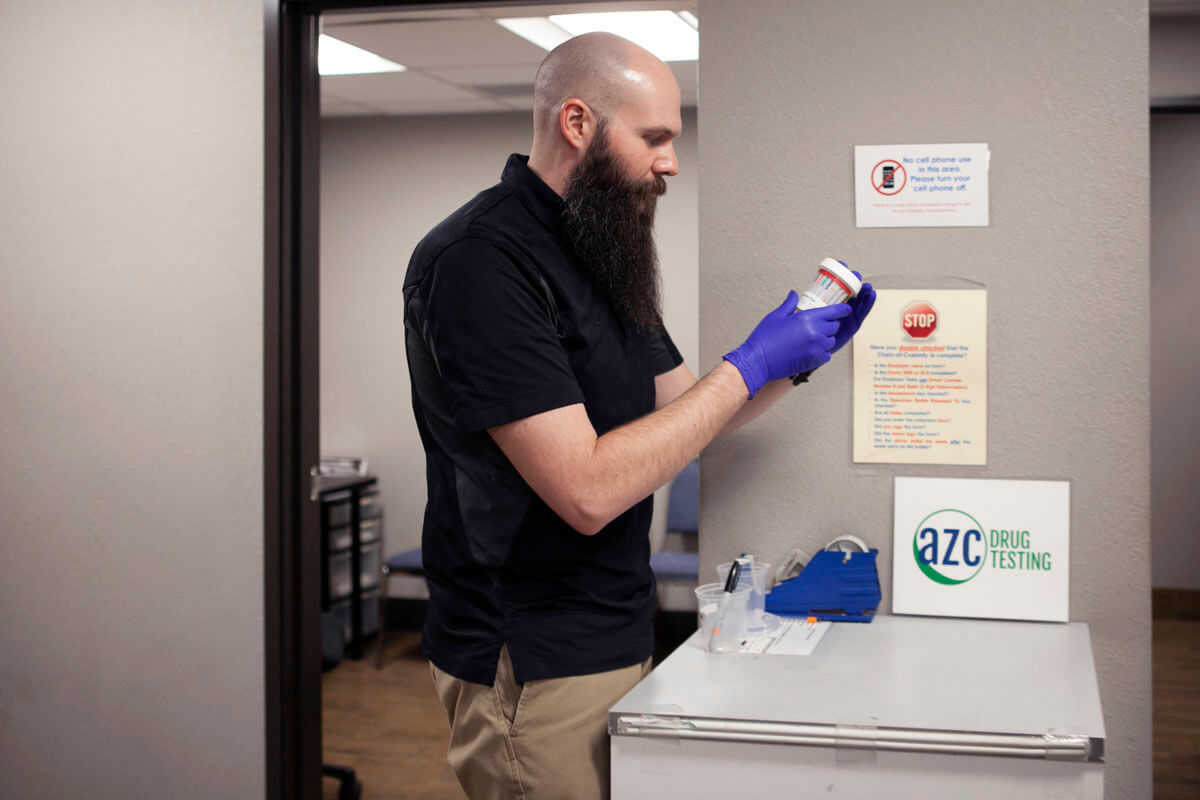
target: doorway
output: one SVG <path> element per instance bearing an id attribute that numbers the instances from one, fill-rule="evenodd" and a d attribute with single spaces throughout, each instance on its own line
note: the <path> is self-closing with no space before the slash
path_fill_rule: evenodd
<path id="1" fill-rule="evenodd" d="M 268 193 L 267 424 L 268 797 L 320 797 L 322 758 L 356 766 L 350 757 L 331 757 L 323 744 L 319 637 L 321 562 L 317 515 L 310 497 L 310 470 L 322 454 L 364 456 L 378 480 L 385 512 L 383 556 L 418 546 L 424 495 L 423 460 L 409 405 L 401 323 L 400 286 L 409 251 L 427 229 L 479 190 L 495 182 L 507 153 L 528 151 L 533 72 L 545 53 L 520 40 L 490 46 L 477 37 L 507 34 L 493 21 L 502 14 L 527 16 L 554 11 L 553 4 L 394 3 L 376 9 L 372 3 L 283 2 L 268 25 L 268 187 L 279 187 Z M 659 247 L 664 265 L 667 322 L 686 359 L 695 363 L 698 354 L 696 177 L 694 169 L 673 180 L 660 211 L 659 229 L 673 232 Z M 317 79 L 317 36 L 323 32 L 405 64 L 407 74 Z M 695 164 L 696 63 L 675 69 L 685 97 L 685 130 L 692 133 L 680 162 Z M 395 581 L 392 595 L 420 603 L 420 580 Z M 623 4 L 626 8 L 696 9 L 694 1 Z M 475 58 L 470 64 L 447 61 L 456 49 Z M 383 789 L 368 775 L 365 790 L 378 797 Z M 371 680 L 373 665 L 366 659 L 360 678 Z"/>

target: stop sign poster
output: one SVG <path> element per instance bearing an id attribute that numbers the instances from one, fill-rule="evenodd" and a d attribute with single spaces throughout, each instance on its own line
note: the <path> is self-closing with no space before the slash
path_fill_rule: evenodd
<path id="1" fill-rule="evenodd" d="M 989 151 L 986 143 L 960 143 L 954 144 L 882 145 L 855 146 L 855 195 L 857 227 L 940 227 L 985 226 L 989 225 L 988 182 Z"/>
<path id="2" fill-rule="evenodd" d="M 855 462 L 972 465 L 987 464 L 987 306 L 985 289 L 896 290 L 878 289 L 876 305 L 853 340 L 854 409 L 853 458 Z"/>

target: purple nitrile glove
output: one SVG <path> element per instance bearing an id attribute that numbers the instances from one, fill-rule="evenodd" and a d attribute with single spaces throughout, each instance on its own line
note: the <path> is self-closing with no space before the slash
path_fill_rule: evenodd
<path id="1" fill-rule="evenodd" d="M 740 372 L 752 397 L 766 383 L 815 369 L 830 360 L 830 351 L 836 343 L 835 336 L 839 328 L 839 321 L 851 315 L 851 307 L 846 303 L 794 312 L 798 299 L 797 292 L 791 291 L 783 304 L 765 316 L 742 345 L 725 355 L 724 359 L 733 364 Z"/>
<path id="2" fill-rule="evenodd" d="M 830 352 L 835 352 L 845 345 L 854 335 L 858 331 L 874 304 L 876 297 L 875 291 L 870 283 L 863 283 L 858 294 L 846 302 L 851 307 L 851 313 L 842 319 L 835 335 L 835 345 Z M 859 272 L 854 271 L 855 276 L 861 280 L 862 276 Z"/>

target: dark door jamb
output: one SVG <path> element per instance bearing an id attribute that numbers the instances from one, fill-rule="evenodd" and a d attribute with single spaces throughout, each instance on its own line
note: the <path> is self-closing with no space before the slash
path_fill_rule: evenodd
<path id="1" fill-rule="evenodd" d="M 265 220 L 264 347 L 264 605 L 266 796 L 272 800 L 319 800 L 321 793 L 320 553 L 316 504 L 310 500 L 310 469 L 318 463 L 319 386 L 318 359 L 319 87 L 316 64 L 319 8 L 283 0 L 264 0 L 265 66 L 264 216 Z"/>
<path id="2" fill-rule="evenodd" d="M 265 771 L 267 800 L 317 800 L 321 797 L 320 546 L 317 503 L 313 502 L 310 471 L 319 461 L 319 233 L 320 107 L 317 47 L 321 13 L 385 7 L 421 8 L 503 6 L 500 0 L 264 0 L 264 129 L 264 575 Z M 521 0 L 520 5 L 538 5 L 555 0 Z"/>

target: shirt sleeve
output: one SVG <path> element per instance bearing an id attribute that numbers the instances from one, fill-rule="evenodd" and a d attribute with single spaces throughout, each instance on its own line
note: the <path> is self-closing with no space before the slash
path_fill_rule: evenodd
<path id="1" fill-rule="evenodd" d="M 465 434 L 503 424 L 556 408 L 584 401 L 559 337 L 556 306 L 545 282 L 530 267 L 519 265 L 498 246 L 485 240 L 467 239 L 452 244 L 437 257 L 425 283 L 425 316 L 420 332 L 434 358 L 457 430 Z"/>
<path id="2" fill-rule="evenodd" d="M 673 369 L 683 363 L 683 359 L 664 326 L 659 328 L 656 332 L 649 334 L 649 345 L 652 368 L 655 376 L 661 375 Z"/>

